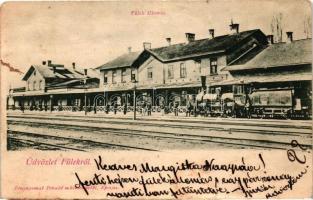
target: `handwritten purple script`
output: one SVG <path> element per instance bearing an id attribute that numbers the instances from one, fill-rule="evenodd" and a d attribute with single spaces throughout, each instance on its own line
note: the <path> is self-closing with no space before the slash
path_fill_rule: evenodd
<path id="1" fill-rule="evenodd" d="M 309 166 L 306 163 L 306 159 L 305 155 L 299 156 L 294 148 L 299 148 L 304 151 L 308 150 L 295 141 L 292 141 L 291 146 L 292 148 L 287 150 L 287 158 L 293 164 L 301 165 L 299 172 L 287 172 L 279 174 L 272 174 L 267 169 L 267 165 L 263 157 L 262 153 L 258 153 L 253 161 L 245 159 L 243 156 L 239 162 L 230 162 L 226 163 L 219 161 L 219 158 L 210 158 L 200 163 L 193 162 L 187 159 L 183 161 L 167 165 L 155 165 L 147 162 L 138 164 L 131 163 L 125 164 L 107 163 L 102 156 L 98 156 L 94 161 L 96 169 L 89 177 L 81 176 L 78 172 L 74 172 L 77 182 L 74 186 L 83 190 L 89 196 L 89 188 L 98 185 L 117 188 L 113 191 L 106 191 L 106 196 L 110 198 L 123 198 L 156 197 L 173 198 L 177 199 L 187 195 L 197 196 L 198 195 L 227 195 L 236 193 L 246 198 L 251 198 L 255 197 L 264 198 L 275 198 L 287 191 L 293 190 L 295 184 L 307 174 Z"/>

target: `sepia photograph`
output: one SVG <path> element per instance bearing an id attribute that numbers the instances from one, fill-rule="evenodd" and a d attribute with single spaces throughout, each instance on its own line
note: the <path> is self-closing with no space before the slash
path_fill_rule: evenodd
<path id="1" fill-rule="evenodd" d="M 181 5 L 183 12 L 154 7 L 156 10 L 128 8 L 119 10 L 118 3 L 107 3 L 111 8 L 108 14 L 107 7 L 95 10 L 100 16 L 85 9 L 78 13 L 72 7 L 70 15 L 62 14 L 63 5 L 47 3 L 42 3 L 34 6 L 26 5 L 19 14 L 11 17 L 19 23 L 30 22 L 18 27 L 16 33 L 3 34 L 9 44 L 11 38 L 21 43 L 4 49 L 1 64 L 8 67 L 14 62 L 14 79 L 9 79 L 7 101 L 8 125 L 7 150 L 35 149 L 42 150 L 68 150 L 87 151 L 95 149 L 137 150 L 158 151 L 169 149 L 256 148 L 284 148 L 289 145 L 291 139 L 296 139 L 303 144 L 310 146 L 312 138 L 312 76 L 311 19 L 310 8 L 303 4 L 303 12 L 294 13 L 292 18 L 288 12 L 280 12 L 275 9 L 259 12 L 257 21 L 248 21 L 249 15 L 241 12 L 214 16 L 209 11 L 210 4 L 193 15 L 186 14 L 195 10 L 191 1 Z M 63 21 L 75 16 L 82 18 L 89 15 L 98 19 L 85 22 L 78 19 L 59 24 L 57 20 Z M 125 16 L 124 18 L 108 23 L 106 15 L 110 17 Z M 178 14 L 186 18 L 176 22 L 172 14 Z M 19 54 L 27 46 L 30 53 Z M 46 20 L 52 20 L 56 23 L 43 24 Z M 17 53 L 19 58 L 12 58 Z M 27 19 L 22 15 L 30 15 Z M 44 13 L 42 17 L 35 17 Z"/>
<path id="2" fill-rule="evenodd" d="M 135 153 L 146 155 L 161 155 L 176 151 L 180 157 L 191 152 L 214 151 L 216 156 L 239 152 L 256 157 L 257 163 L 266 168 L 265 154 L 277 158 L 286 157 L 293 164 L 297 162 L 304 166 L 308 165 L 305 169 L 311 168 L 312 129 L 312 5 L 310 1 L 257 0 L 155 1 L 138 1 L 65 2 L 6 2 L 1 5 L 1 34 L 1 139 L 2 151 L 13 159 L 13 155 L 23 155 L 23 162 L 27 165 L 87 165 L 94 160 L 98 170 L 108 169 L 102 166 L 103 158 L 96 152 L 122 152 L 117 163 L 127 161 Z M 132 196 L 158 196 L 163 199 L 167 195 L 172 194 L 171 198 L 180 199 L 179 194 L 195 193 L 191 188 L 149 194 L 145 185 L 142 194 L 136 189 L 132 189 Z M 71 157 L 53 160 L 48 155 L 82 155 L 78 152 L 86 152 L 98 156 L 78 159 Z M 75 179 L 82 193 L 89 195 L 90 190 L 86 189 L 92 182 L 85 181 L 75 172 Z M 136 164 L 127 167 L 113 166 L 114 170 L 137 170 Z M 108 193 L 107 198 L 127 198 L 124 193 Z M 259 193 L 280 187 L 262 185 Z M 243 198 L 254 198 L 251 193 L 247 192 L 241 187 Z M 209 170 L 213 160 L 196 169 Z M 274 197 L 282 193 L 283 185 L 280 191 L 260 198 Z M 242 165 L 247 165 L 243 157 L 238 159 Z M 231 191 L 225 190 L 226 194 L 238 192 L 236 188 Z M 38 197 L 24 194 L 23 198 Z M 95 174 L 93 181 L 101 179 Z M 164 161 L 159 157 L 153 157 L 160 162 Z M 288 186 L 292 191 L 292 185 L 290 180 Z M 187 159 L 183 165 L 189 166 Z M 47 196 L 57 198 L 61 196 Z"/>

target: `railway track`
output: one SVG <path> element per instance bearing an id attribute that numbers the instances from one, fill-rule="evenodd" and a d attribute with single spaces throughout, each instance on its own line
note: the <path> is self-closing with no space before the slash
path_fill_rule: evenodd
<path id="1" fill-rule="evenodd" d="M 246 125 L 258 127 L 260 126 L 260 122 L 262 127 L 279 128 L 296 128 L 303 129 L 312 130 L 312 126 L 311 121 L 305 121 L 305 123 L 296 124 L 297 122 L 296 120 L 290 121 L 292 120 L 281 120 L 277 123 L 278 120 L 266 120 L 262 121 L 253 119 L 241 119 L 219 118 L 195 118 L 192 117 L 188 118 L 183 118 L 181 119 L 177 118 L 173 119 L 167 118 L 142 118 L 132 123 L 139 123 L 140 121 L 149 122 L 153 122 L 157 121 L 164 122 L 169 122 L 184 123 L 186 122 L 198 124 L 204 124 L 213 123 L 219 125 L 234 125 L 239 126 Z M 116 118 L 118 117 L 107 116 L 103 117 L 99 116 L 88 116 L 66 115 L 59 114 L 55 115 L 41 114 L 42 115 L 26 114 L 19 115 L 9 114 L 8 117 L 23 118 L 44 119 L 42 118 L 49 119 L 58 119 L 66 117 L 66 118 L 71 117 L 71 119 L 66 120 L 78 120 L 76 119 L 87 121 L 104 120 L 108 120 L 111 122 L 115 120 L 122 121 L 129 121 L 133 118 L 126 117 Z"/>
<path id="2" fill-rule="evenodd" d="M 175 142 L 175 143 L 184 141 L 198 143 L 202 145 L 225 145 L 229 147 L 242 148 L 251 148 L 274 149 L 286 149 L 290 147 L 290 141 L 286 142 L 280 142 L 272 140 L 260 139 L 253 139 L 233 138 L 225 137 L 217 135 L 213 136 L 202 135 L 182 133 L 181 134 L 172 132 L 160 132 L 148 130 L 130 130 L 119 128 L 104 128 L 86 125 L 61 124 L 56 123 L 52 124 L 47 122 L 50 121 L 45 119 L 45 122 L 40 122 L 16 121 L 9 119 L 8 121 L 10 125 L 16 126 L 20 125 L 25 126 L 30 126 L 33 128 L 39 128 L 44 127 L 51 130 L 64 130 L 78 132 L 87 132 L 96 134 L 101 135 L 105 134 L 110 135 L 114 137 L 119 136 L 123 138 L 127 141 L 130 136 L 139 138 L 147 140 L 158 140 Z M 265 134 L 272 135 L 273 132 L 262 131 L 261 134 Z M 225 129 L 220 129 L 218 130 L 214 129 L 214 131 L 227 132 Z M 300 137 L 299 132 L 292 136 Z M 100 123 L 92 121 L 86 120 L 90 123 Z M 310 145 L 306 145 L 309 149 L 313 147 Z M 305 135 L 310 139 L 310 135 L 304 134 Z M 162 124 L 157 126 L 163 126 Z M 142 146 L 138 147 L 142 149 Z"/>
<path id="3" fill-rule="evenodd" d="M 11 142 L 20 143 L 25 144 L 31 146 L 40 146 L 47 149 L 51 150 L 66 150 L 85 151 L 91 146 L 94 148 L 99 148 L 125 150 L 138 150 L 153 151 L 157 150 L 151 149 L 124 145 L 116 144 L 111 144 L 107 143 L 88 140 L 80 139 L 75 139 L 66 137 L 54 136 L 50 136 L 42 134 L 32 133 L 18 131 L 14 131 L 8 130 L 8 140 L 11 140 Z M 52 142 L 42 142 L 40 141 L 54 141 Z"/>
<path id="4" fill-rule="evenodd" d="M 194 129 L 201 129 L 211 131 L 222 131 L 229 130 L 227 131 L 258 133 L 269 134 L 292 135 L 296 136 L 307 135 L 312 135 L 312 127 L 308 126 L 302 127 L 292 126 L 274 125 L 269 126 L 267 123 L 264 127 L 263 124 L 244 124 L 246 123 L 235 124 L 219 122 L 210 123 L 206 123 L 202 121 L 189 122 L 185 121 L 169 120 L 156 121 L 144 120 L 137 121 L 127 120 L 99 118 L 87 119 L 80 117 L 73 117 L 69 118 L 59 117 L 44 117 L 28 116 L 27 119 L 36 119 L 40 120 L 44 119 L 48 121 L 57 120 L 72 122 L 77 121 L 81 122 L 94 123 L 108 123 L 118 125 L 125 125 L 148 126 L 155 126 L 173 128 L 181 128 L 193 130 Z M 19 116 L 12 117 L 8 117 L 8 122 L 16 121 L 16 119 L 25 119 L 25 117 Z"/>

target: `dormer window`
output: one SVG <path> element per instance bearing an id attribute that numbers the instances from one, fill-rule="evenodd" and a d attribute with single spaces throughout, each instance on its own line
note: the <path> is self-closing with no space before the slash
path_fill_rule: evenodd
<path id="1" fill-rule="evenodd" d="M 36 75 L 36 71 L 35 70 L 33 74 L 34 74 L 35 77 Z"/>
<path id="2" fill-rule="evenodd" d="M 217 58 L 211 58 L 210 61 L 210 74 L 212 75 L 217 74 Z"/>

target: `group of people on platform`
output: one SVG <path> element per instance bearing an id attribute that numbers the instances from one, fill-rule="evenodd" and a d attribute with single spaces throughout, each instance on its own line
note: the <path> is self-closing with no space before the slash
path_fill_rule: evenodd
<path id="1" fill-rule="evenodd" d="M 192 116 L 190 115 L 197 116 L 199 115 L 204 117 L 209 116 L 216 115 L 216 112 L 206 103 L 200 103 L 196 104 L 188 101 L 183 109 L 179 104 L 179 102 L 172 102 L 167 106 L 162 102 L 159 103 L 158 109 L 154 108 L 150 102 L 143 101 L 138 103 L 137 107 L 137 111 L 143 116 L 151 116 L 153 111 L 159 110 L 157 111 L 162 113 L 160 114 L 163 116 L 166 114 L 173 113 L 176 117 L 181 113 L 185 113 L 186 118 Z M 239 116 L 244 116 L 250 118 L 251 116 L 251 104 L 247 104 L 243 107 L 239 107 L 234 103 L 232 107 L 225 107 L 219 111 L 219 115 L 230 116 L 234 117 Z M 115 101 L 110 104 L 105 105 L 104 108 L 105 113 L 108 114 L 113 111 L 114 114 L 117 114 L 120 110 L 125 116 L 128 112 L 132 112 L 133 110 L 128 108 L 133 106 L 128 104 L 120 105 Z M 45 105 L 38 108 L 34 106 L 30 106 L 30 110 L 45 110 L 43 111 L 51 110 L 50 106 Z M 87 112 L 91 112 L 93 109 L 96 114 L 97 110 L 96 106 L 87 106 Z M 83 111 L 84 109 L 83 107 L 73 106 L 71 110 L 74 111 Z M 62 106 L 58 106 L 58 111 L 63 111 Z M 24 111 L 24 106 L 21 106 L 21 111 L 25 112 Z"/>
<path id="2" fill-rule="evenodd" d="M 162 117 L 166 114 L 172 113 L 177 116 L 181 113 L 185 113 L 186 118 L 192 116 L 190 115 L 197 116 L 199 115 L 204 117 L 220 115 L 221 116 L 229 116 L 234 117 L 239 116 L 243 117 L 244 116 L 250 118 L 251 114 L 251 110 L 250 106 L 240 107 L 240 108 L 235 104 L 231 107 L 225 107 L 217 112 L 212 109 L 208 104 L 204 103 L 194 104 L 188 101 L 183 109 L 179 106 L 179 102 L 173 102 L 167 106 L 162 102 L 158 107 L 158 112 L 161 112 Z M 143 101 L 138 103 L 136 112 L 137 111 L 143 116 L 151 116 L 152 112 L 157 110 L 153 110 L 152 103 Z M 111 109 L 115 115 L 118 111 L 122 111 L 125 114 L 130 111 L 127 104 L 119 106 L 117 102 L 113 102 L 111 105 L 109 104 L 105 106 L 105 111 L 108 115 Z"/>

